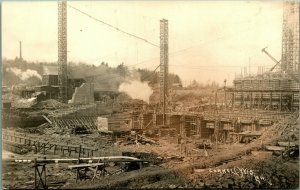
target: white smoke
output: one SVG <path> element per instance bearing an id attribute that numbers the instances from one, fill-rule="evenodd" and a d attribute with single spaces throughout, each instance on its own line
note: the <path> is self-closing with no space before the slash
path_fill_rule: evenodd
<path id="1" fill-rule="evenodd" d="M 25 99 L 23 98 L 18 100 L 13 103 L 14 107 L 25 108 L 26 108 L 30 107 L 36 103 L 36 97 L 31 97 L 33 98 Z"/>
<path id="2" fill-rule="evenodd" d="M 34 76 L 35 77 L 40 78 L 38 79 L 42 80 L 42 78 L 40 74 L 37 74 L 39 73 L 35 70 L 28 69 L 25 71 L 21 71 L 23 70 L 13 67 L 9 68 L 6 68 L 7 73 L 8 72 L 11 72 L 15 74 L 17 76 L 23 81 L 24 81 L 29 78 Z"/>
<path id="3" fill-rule="evenodd" d="M 132 80 L 125 82 L 120 85 L 119 88 L 119 92 L 124 92 L 130 96 L 131 98 L 135 99 L 139 99 L 144 101 L 148 103 L 149 103 L 149 99 L 153 91 L 149 85 L 147 84 L 149 83 L 138 81 L 140 80 Z"/>
<path id="4" fill-rule="evenodd" d="M 34 102 L 36 99 L 36 97 L 31 97 L 33 98 L 25 99 L 23 98 L 18 100 L 17 102 L 20 103 L 24 103 L 22 104 L 30 103 L 28 104 L 34 103 Z"/>

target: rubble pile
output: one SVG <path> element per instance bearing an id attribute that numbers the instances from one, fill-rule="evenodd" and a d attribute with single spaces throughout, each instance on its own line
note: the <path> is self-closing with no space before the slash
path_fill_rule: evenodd
<path id="1" fill-rule="evenodd" d="M 138 144 L 150 146 L 148 145 L 158 145 L 159 143 L 153 140 L 142 135 L 136 134 L 131 134 L 129 135 L 125 138 L 121 140 L 116 142 L 117 144 L 121 144 L 126 146 L 129 145 L 134 145 Z"/>
<path id="2" fill-rule="evenodd" d="M 53 99 L 48 99 L 50 100 L 47 100 L 39 102 L 35 105 L 34 106 L 34 107 L 45 108 L 49 108 L 47 109 L 52 108 L 58 109 L 61 108 L 66 108 L 69 106 L 58 101 Z"/>
<path id="3" fill-rule="evenodd" d="M 299 186 L 299 182 L 297 180 L 299 176 L 297 168 L 294 164 L 292 167 L 290 163 L 286 163 L 282 160 L 277 158 L 272 158 L 264 160 L 257 160 L 249 158 L 238 162 L 235 162 L 214 168 L 209 168 L 201 170 L 196 170 L 193 176 L 193 180 L 194 187 L 199 188 L 203 187 L 208 188 L 274 188 L 296 188 Z"/>
<path id="4" fill-rule="evenodd" d="M 298 139 L 299 131 L 299 116 L 296 121 L 286 125 L 283 132 L 282 133 L 280 139 L 281 140 L 285 141 L 298 142 L 299 138 Z"/>

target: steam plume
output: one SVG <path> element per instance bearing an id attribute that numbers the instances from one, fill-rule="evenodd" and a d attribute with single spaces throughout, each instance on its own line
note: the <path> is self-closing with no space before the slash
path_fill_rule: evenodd
<path id="1" fill-rule="evenodd" d="M 5 71 L 14 73 L 17 76 L 23 81 L 24 81 L 31 77 L 36 77 L 41 80 L 42 80 L 42 78 L 40 74 L 37 74 L 39 73 L 35 70 L 28 69 L 25 71 L 21 71 L 23 70 L 13 67 L 9 68 L 5 69 L 7 70 Z"/>
<path id="2" fill-rule="evenodd" d="M 23 99 L 23 98 L 18 100 L 17 102 L 20 103 L 26 104 L 27 103 L 31 104 L 32 103 L 36 100 L 36 97 L 34 97 L 27 99 Z"/>
<path id="3" fill-rule="evenodd" d="M 149 103 L 149 99 L 153 91 L 149 85 L 147 84 L 149 83 L 138 81 L 140 80 L 132 80 L 125 82 L 120 85 L 119 88 L 119 92 L 124 92 L 130 96 L 131 98 L 143 100 L 148 103 Z"/>
<path id="4" fill-rule="evenodd" d="M 34 97 L 27 99 L 23 99 L 23 98 L 18 100 L 13 103 L 14 107 L 25 108 L 26 108 L 30 107 L 36 103 L 36 97 Z"/>

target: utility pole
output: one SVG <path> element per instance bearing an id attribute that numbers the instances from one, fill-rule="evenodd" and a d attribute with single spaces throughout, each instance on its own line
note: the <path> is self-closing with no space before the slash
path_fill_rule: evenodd
<path id="1" fill-rule="evenodd" d="M 168 20 L 164 19 L 163 19 L 161 20 L 160 21 L 160 105 L 163 109 L 163 125 L 167 124 L 166 123 L 166 101 L 168 97 Z"/>
<path id="2" fill-rule="evenodd" d="M 227 96 L 226 98 L 227 94 L 226 89 L 226 84 L 227 80 L 225 78 L 224 80 L 224 94 L 225 98 L 224 96 L 225 101 L 224 99 L 225 107 L 226 109 L 227 106 Z"/>
<path id="3" fill-rule="evenodd" d="M 249 74 L 250 77 L 251 73 L 250 75 L 251 71 L 250 73 L 251 69 L 250 71 L 251 68 L 251 58 L 249 56 L 249 72 L 248 70 Z"/>
<path id="4" fill-rule="evenodd" d="M 217 89 L 215 92 L 215 107 L 217 104 Z"/>
<path id="5" fill-rule="evenodd" d="M 241 68 L 241 78 L 243 78 L 243 68 Z"/>

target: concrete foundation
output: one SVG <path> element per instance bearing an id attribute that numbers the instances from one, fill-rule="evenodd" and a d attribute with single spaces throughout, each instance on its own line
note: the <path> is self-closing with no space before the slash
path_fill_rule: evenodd
<path id="1" fill-rule="evenodd" d="M 83 83 L 81 86 L 76 88 L 71 100 L 70 99 L 69 103 L 76 104 L 85 104 L 94 103 L 94 84 L 92 83 Z"/>

